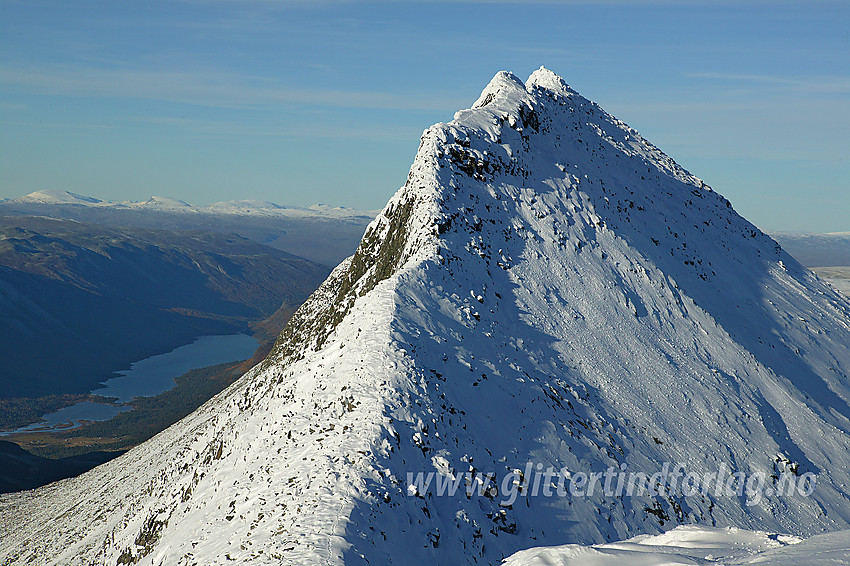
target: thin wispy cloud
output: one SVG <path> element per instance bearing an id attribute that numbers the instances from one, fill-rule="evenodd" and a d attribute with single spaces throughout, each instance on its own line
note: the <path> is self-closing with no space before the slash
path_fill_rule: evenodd
<path id="1" fill-rule="evenodd" d="M 72 131 L 77 133 L 94 132 L 101 132 L 114 129 L 114 125 L 104 124 L 97 124 L 73 122 L 56 122 L 34 121 L 8 120 L 0 121 L 0 127 L 7 128 L 21 128 L 33 131 L 43 131 L 47 132 L 54 131 L 60 131 L 67 132 Z"/>
<path id="2" fill-rule="evenodd" d="M 773 85 L 791 90 L 816 93 L 850 94 L 850 77 L 833 76 L 823 77 L 809 77 L 805 78 L 768 75 L 723 73 L 703 72 L 699 73 L 689 73 L 684 76 L 691 78 L 716 80 L 734 83 L 768 85 Z"/>
<path id="3" fill-rule="evenodd" d="M 330 126 L 326 124 L 313 124 L 309 127 L 299 124 L 289 126 L 248 124 L 243 122 L 232 121 L 204 120 L 166 116 L 136 117 L 135 122 L 173 128 L 193 135 L 231 137 L 236 136 L 329 139 L 344 139 L 374 141 L 385 141 L 389 140 L 410 141 L 419 132 L 413 129 L 400 126 L 390 127 L 377 125 L 365 126 L 350 125 Z"/>
<path id="4" fill-rule="evenodd" d="M 264 77 L 254 77 L 224 72 L 107 69 L 59 66 L 39 69 L 15 67 L 0 68 L 0 89 L 59 96 L 113 97 L 162 100 L 202 106 L 228 108 L 246 108 L 286 104 L 323 107 L 416 111 L 444 111 L 463 104 L 457 97 L 448 96 L 444 97 L 414 93 L 397 93 L 291 87 Z"/>
<path id="5" fill-rule="evenodd" d="M 0 111 L 17 112 L 26 110 L 29 107 L 25 104 L 19 103 L 4 102 L 0 102 Z"/>

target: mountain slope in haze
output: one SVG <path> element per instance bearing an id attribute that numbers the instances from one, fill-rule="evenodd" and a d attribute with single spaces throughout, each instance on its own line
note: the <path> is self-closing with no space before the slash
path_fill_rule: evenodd
<path id="1" fill-rule="evenodd" d="M 778 233 L 769 234 L 781 244 L 783 248 L 802 264 L 810 269 L 831 285 L 846 295 L 850 297 L 850 232 L 841 232 L 822 234 Z"/>
<path id="2" fill-rule="evenodd" d="M 374 218 L 378 211 L 364 211 L 318 204 L 307 208 L 278 205 L 270 202 L 245 200 L 214 203 L 206 206 L 194 206 L 176 199 L 155 196 L 143 202 L 124 202 L 102 201 L 96 198 L 63 191 L 43 190 L 19 198 L 0 200 L 0 215 L 17 216 L 48 216 L 113 227 L 149 228 L 179 231 L 203 231 L 227 234 L 235 233 L 252 240 L 321 264 L 333 266 L 352 253 L 360 239 L 367 224 Z"/>
<path id="3" fill-rule="evenodd" d="M 250 323 L 267 318 L 281 308 L 294 310 L 328 273 L 325 267 L 234 235 L 104 227 L 72 221 L 39 217 L 0 217 L 0 357 L 4 361 L 0 382 L 3 397 L 29 397 L 65 393 L 87 393 L 116 370 L 145 357 L 170 350 L 205 334 L 235 333 L 246 329 Z"/>
<path id="4" fill-rule="evenodd" d="M 572 90 L 556 75 L 541 68 L 525 84 L 510 73 L 498 73 L 473 107 L 425 131 L 407 181 L 367 230 L 355 255 L 340 264 L 288 323 L 269 358 L 196 412 L 127 454 L 84 475 L 31 492 L 0 497 L 0 559 L 10 563 L 315 564 L 496 563 L 524 548 L 569 543 L 588 544 L 658 533 L 681 523 L 740 527 L 803 535 L 848 528 L 850 509 L 846 488 L 850 480 L 850 305 L 732 209 L 728 202 L 624 124 Z M 508 504 L 514 470 L 605 471 L 607 467 L 652 473 L 671 461 L 702 477 L 723 468 L 747 474 L 817 474 L 817 486 L 810 497 L 765 495 L 758 500 L 681 490 L 616 498 L 599 491 L 578 496 L 548 497 L 520 494 Z M 442 495 L 407 476 L 419 472 L 462 483 L 467 471 L 495 474 L 496 491 Z"/>
<path id="5" fill-rule="evenodd" d="M 779 232 L 774 232 L 769 235 L 777 240 L 783 248 L 803 265 L 811 268 L 845 266 L 850 266 L 850 232 L 815 234 Z"/>
<path id="6" fill-rule="evenodd" d="M 87 206 L 90 205 L 96 205 L 104 202 L 99 199 L 66 191 L 59 191 L 44 190 L 33 192 L 17 199 L 5 199 L 16 203 L 29 204 L 62 205 L 70 204 Z"/>

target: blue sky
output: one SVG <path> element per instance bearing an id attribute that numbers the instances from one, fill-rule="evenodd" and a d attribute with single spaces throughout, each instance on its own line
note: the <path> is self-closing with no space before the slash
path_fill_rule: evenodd
<path id="1" fill-rule="evenodd" d="M 561 74 L 572 87 L 630 125 L 733 202 L 737 210 L 763 229 L 826 232 L 850 229 L 850 2 L 659 1 L 655 2 L 508 1 L 376 2 L 317 0 L 76 1 L 0 0 L 0 197 L 15 197 L 40 189 L 68 190 L 110 200 L 142 200 L 155 193 L 199 204 L 247 197 L 301 206 L 319 202 L 369 209 L 379 208 L 404 181 L 423 130 L 470 105 L 497 70 L 511 70 L 524 79 L 541 64 Z"/>

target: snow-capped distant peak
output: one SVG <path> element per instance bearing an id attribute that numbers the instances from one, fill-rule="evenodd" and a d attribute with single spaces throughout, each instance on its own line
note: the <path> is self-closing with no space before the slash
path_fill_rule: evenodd
<path id="1" fill-rule="evenodd" d="M 33 192 L 13 200 L 11 202 L 26 203 L 53 204 L 73 204 L 90 205 L 102 203 L 100 199 L 67 191 L 53 190 L 42 190 Z"/>
<path id="2" fill-rule="evenodd" d="M 358 210 L 350 207 L 339 206 L 335 206 L 324 203 L 315 203 L 306 208 L 310 209 L 309 210 L 329 212 L 329 211 L 346 212 L 355 212 Z"/>
<path id="3" fill-rule="evenodd" d="M 245 213 L 260 210 L 277 210 L 291 207 L 285 207 L 269 201 L 259 200 L 248 200 L 237 200 L 223 201 L 209 204 L 206 208 L 211 211 L 224 212 Z"/>
<path id="4" fill-rule="evenodd" d="M 325 204 L 315 204 L 306 208 L 297 206 L 282 205 L 267 201 L 257 200 L 235 200 L 213 203 L 207 206 L 198 208 L 200 212 L 219 214 L 272 216 L 294 218 L 311 218 L 320 219 L 325 218 L 342 220 L 356 218 L 373 218 L 379 212 L 342 207 L 336 207 Z"/>
<path id="5" fill-rule="evenodd" d="M 197 206 L 176 198 L 155 195 L 144 201 L 106 201 L 65 191 L 42 190 L 14 199 L 0 198 L 0 205 L 12 205 L 17 204 L 49 207 L 79 205 L 107 210 L 124 210 L 149 211 L 159 213 L 187 213 L 248 216 L 254 215 L 306 219 L 326 219 L 361 222 L 365 218 L 374 218 L 379 210 L 364 210 L 326 204 L 316 204 L 306 207 L 283 205 L 269 201 L 249 199 L 222 201 L 203 206 Z"/>
<path id="6" fill-rule="evenodd" d="M 193 206 L 186 202 L 181 200 L 168 197 L 153 195 L 148 200 L 138 204 L 144 207 L 169 208 L 175 208 L 180 209 L 193 208 Z"/>

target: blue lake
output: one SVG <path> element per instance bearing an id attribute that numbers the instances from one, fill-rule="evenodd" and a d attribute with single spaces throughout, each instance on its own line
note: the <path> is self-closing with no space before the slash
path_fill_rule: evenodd
<path id="1" fill-rule="evenodd" d="M 96 421 L 107 420 L 124 411 L 132 409 L 128 406 L 100 404 L 86 401 L 71 406 L 65 407 L 57 411 L 43 416 L 42 421 L 8 432 L 0 432 L 0 436 L 16 433 L 39 432 L 61 429 L 68 430 L 80 426 L 81 421 Z"/>
<path id="2" fill-rule="evenodd" d="M 253 338 L 245 334 L 220 336 L 204 336 L 192 343 L 178 348 L 168 353 L 150 357 L 132 364 L 129 370 L 119 371 L 119 376 L 106 381 L 103 387 L 91 392 L 105 397 L 117 397 L 119 403 L 128 402 L 137 397 L 153 396 L 168 390 L 175 386 L 174 378 L 191 370 L 222 363 L 250 358 L 258 346 L 258 342 Z"/>
<path id="3" fill-rule="evenodd" d="M 258 346 L 258 341 L 245 334 L 220 336 L 203 336 L 190 344 L 179 347 L 167 353 L 154 356 L 133 363 L 129 369 L 116 371 L 119 375 L 106 381 L 102 388 L 92 391 L 93 394 L 118 398 L 117 403 L 126 403 L 137 397 L 155 396 L 176 386 L 175 378 L 191 370 L 222 363 L 250 358 Z M 132 407 L 117 404 L 113 405 L 88 402 L 81 402 L 42 417 L 42 421 L 10 432 L 0 432 L 0 436 L 16 433 L 41 431 L 60 428 L 67 429 L 79 427 L 82 421 L 98 421 L 107 420 Z"/>

